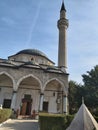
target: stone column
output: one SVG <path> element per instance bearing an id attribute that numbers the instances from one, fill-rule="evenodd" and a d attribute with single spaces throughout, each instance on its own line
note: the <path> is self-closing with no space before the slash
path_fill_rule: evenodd
<path id="1" fill-rule="evenodd" d="M 15 110 L 16 100 L 17 95 L 17 91 L 13 91 L 11 104 L 11 109 Z"/>
<path id="2" fill-rule="evenodd" d="M 64 112 L 67 116 L 68 112 L 68 98 L 65 94 L 63 97 L 63 114 Z"/>
<path id="3" fill-rule="evenodd" d="M 44 97 L 44 93 L 41 93 L 40 96 L 40 101 L 39 105 L 40 103 L 39 107 L 39 111 L 43 111 L 43 103 Z"/>

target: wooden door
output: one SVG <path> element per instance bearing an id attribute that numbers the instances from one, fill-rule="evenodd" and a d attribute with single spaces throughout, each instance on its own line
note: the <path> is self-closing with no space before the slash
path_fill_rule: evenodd
<path id="1" fill-rule="evenodd" d="M 31 105 L 32 105 L 30 101 L 28 103 L 27 101 L 26 113 L 26 115 L 30 115 L 31 113 Z"/>
<path id="2" fill-rule="evenodd" d="M 25 115 L 26 114 L 27 102 L 23 102 L 21 110 L 21 115 Z"/>

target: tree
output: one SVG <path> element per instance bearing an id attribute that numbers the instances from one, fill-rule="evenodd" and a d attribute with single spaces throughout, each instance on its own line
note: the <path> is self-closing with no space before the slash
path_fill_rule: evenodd
<path id="1" fill-rule="evenodd" d="M 69 101 L 69 113 L 72 114 L 76 113 L 78 109 L 80 106 L 82 98 L 82 89 L 81 85 L 76 83 L 76 82 L 71 80 L 70 82 L 69 80 L 69 97 L 68 95 Z"/>
<path id="2" fill-rule="evenodd" d="M 97 64 L 94 68 L 89 71 L 87 71 L 87 74 L 84 74 L 82 75 L 84 84 L 83 91 L 85 99 L 85 102 L 87 106 L 94 110 L 97 109 L 98 105 L 98 66 Z"/>

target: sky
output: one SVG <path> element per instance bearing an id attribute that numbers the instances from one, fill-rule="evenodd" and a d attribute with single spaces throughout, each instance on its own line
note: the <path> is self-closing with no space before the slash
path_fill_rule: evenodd
<path id="1" fill-rule="evenodd" d="M 62 0 L 0 0 L 0 58 L 7 59 L 7 57 L 12 55 L 15 54 L 21 50 L 26 49 L 37 49 L 45 53 L 48 57 L 50 59 L 55 62 L 56 66 L 57 65 L 58 57 L 58 33 L 57 22 L 59 18 L 61 5 L 62 4 Z M 69 21 L 69 26 L 67 30 L 67 67 L 68 65 L 67 71 L 69 74 L 69 80 L 73 80 L 77 82 L 78 83 L 83 83 L 82 80 L 82 74 L 86 74 L 86 72 L 91 70 L 94 66 L 98 64 L 98 0 L 66 0 L 64 1 L 67 12 L 66 11 L 67 18 Z"/>

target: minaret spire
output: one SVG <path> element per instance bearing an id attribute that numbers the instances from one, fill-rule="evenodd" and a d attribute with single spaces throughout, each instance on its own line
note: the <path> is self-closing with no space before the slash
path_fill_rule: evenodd
<path id="1" fill-rule="evenodd" d="M 66 18 L 66 11 L 64 3 L 64 0 L 62 0 L 62 3 L 60 13 L 60 19 L 58 21 L 57 26 L 58 24 L 59 34 L 59 41 L 58 56 L 58 67 L 64 68 L 64 71 L 67 67 L 67 54 L 66 39 L 66 30 L 68 27 L 68 20 Z"/>
<path id="2" fill-rule="evenodd" d="M 61 9 L 60 11 L 64 10 L 66 13 L 65 5 L 64 4 L 64 0 L 62 0 L 62 4 Z"/>

